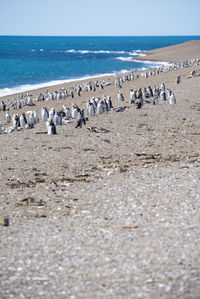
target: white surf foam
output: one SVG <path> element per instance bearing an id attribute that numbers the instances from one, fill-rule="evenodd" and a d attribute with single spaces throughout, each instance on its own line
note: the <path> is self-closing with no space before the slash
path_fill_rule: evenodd
<path id="1" fill-rule="evenodd" d="M 91 50 L 77 50 L 72 49 L 65 51 L 61 51 L 59 52 L 71 53 L 86 54 L 125 54 L 129 52 L 121 51 L 117 51 L 101 50 L 97 50 L 99 51 L 93 50 L 95 51 Z"/>
<path id="2" fill-rule="evenodd" d="M 129 61 L 133 62 L 133 58 L 131 57 L 116 57 L 117 60 L 125 61 Z"/>
<path id="3" fill-rule="evenodd" d="M 125 51 L 118 51 L 102 50 L 80 50 L 70 49 L 70 50 L 63 51 L 65 50 L 59 51 L 53 51 L 51 52 L 58 53 L 68 53 L 85 54 L 128 54 L 134 56 L 146 56 L 145 54 L 141 53 L 143 51 L 139 50 Z"/>
<path id="4" fill-rule="evenodd" d="M 136 51 L 134 52 L 129 52 L 129 55 L 134 56 L 145 56 L 147 55 Z"/>
<path id="5" fill-rule="evenodd" d="M 146 60 L 148 61 L 143 61 L 135 60 L 133 59 L 132 61 L 140 63 L 147 64 L 155 65 L 156 67 L 156 65 L 159 66 L 168 66 L 173 65 L 171 63 L 167 62 L 160 62 L 150 61 Z"/>
<path id="6" fill-rule="evenodd" d="M 130 72 L 130 70 L 121 70 L 120 73 L 124 74 Z"/>

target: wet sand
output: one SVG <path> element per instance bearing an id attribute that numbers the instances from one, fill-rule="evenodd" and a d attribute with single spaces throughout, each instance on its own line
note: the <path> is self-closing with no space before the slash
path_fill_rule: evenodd
<path id="1" fill-rule="evenodd" d="M 64 104 L 70 107 L 73 101 L 85 109 L 87 100 L 94 96 L 111 95 L 114 107 L 126 106 L 125 111 L 120 113 L 110 112 L 90 118 L 85 127 L 74 129 L 74 123 L 57 127 L 57 135 L 47 136 L 45 123 L 40 122 L 34 129 L 0 135 L 0 164 L 1 168 L 0 179 L 0 216 L 9 216 L 10 226 L 6 227 L 0 226 L 0 298 L 126 298 L 199 298 L 200 288 L 199 254 L 200 250 L 199 224 L 200 194 L 199 178 L 200 156 L 200 77 L 187 78 L 193 70 L 200 72 L 200 64 L 171 71 L 146 78 L 142 77 L 122 84 L 122 92 L 126 101 L 117 103 L 117 93 L 119 89 L 111 85 L 99 91 L 81 93 L 80 97 L 42 103 L 37 102 L 33 108 L 40 112 L 42 106 L 55 107 L 57 111 Z M 146 102 L 141 110 L 129 103 L 129 88 L 138 89 L 147 86 L 159 86 L 162 82 L 175 93 L 177 104 L 171 105 L 167 102 L 160 102 L 158 107 Z M 199 57 L 191 47 L 178 61 Z M 100 126 L 108 130 L 108 133 L 94 133 L 87 129 L 93 126 Z M 181 74 L 181 83 L 176 85 L 177 74 Z M 73 83 L 64 84 L 68 91 Z M 115 77 L 110 77 L 105 80 L 112 83 Z M 4 120 L 4 113 L 0 111 L 0 120 Z M 165 61 L 166 56 L 162 55 L 160 61 Z M 4 97 L 5 103 L 12 96 Z M 24 107 L 24 112 L 33 107 Z M 33 97 L 39 91 L 32 91 Z M 184 52 L 184 46 L 178 50 Z M 56 86 L 48 89 L 55 90 Z"/>

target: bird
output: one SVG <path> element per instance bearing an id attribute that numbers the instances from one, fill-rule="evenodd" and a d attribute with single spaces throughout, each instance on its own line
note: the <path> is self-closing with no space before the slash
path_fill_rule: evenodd
<path id="1" fill-rule="evenodd" d="M 43 122 L 46 122 L 48 120 L 49 116 L 49 115 L 48 111 L 46 107 L 42 107 L 41 112 L 41 118 Z"/>
<path id="2" fill-rule="evenodd" d="M 171 105 L 176 104 L 176 99 L 174 93 L 172 93 L 169 100 L 169 104 L 173 104 Z"/>
<path id="3" fill-rule="evenodd" d="M 24 129 L 27 123 L 27 120 L 25 114 L 23 113 L 20 117 L 20 127 Z"/>
<path id="4" fill-rule="evenodd" d="M 27 98 L 27 106 L 33 106 L 32 96 L 30 95 L 28 95 Z"/>
<path id="5" fill-rule="evenodd" d="M 130 91 L 130 102 L 131 104 L 135 103 L 136 99 L 136 94 L 134 90 L 132 88 Z"/>
<path id="6" fill-rule="evenodd" d="M 165 84 L 163 83 L 161 83 L 161 91 L 165 91 Z"/>
<path id="7" fill-rule="evenodd" d="M 181 81 L 181 76 L 179 74 L 176 80 L 176 82 L 178 85 Z"/>
<path id="8" fill-rule="evenodd" d="M 72 118 L 77 119 L 79 112 L 80 109 L 79 108 L 74 102 L 72 105 Z"/>
<path id="9" fill-rule="evenodd" d="M 117 98 L 118 101 L 124 101 L 124 97 L 122 93 L 120 92 L 122 91 L 118 91 Z"/>
<path id="10" fill-rule="evenodd" d="M 93 103 L 89 102 L 88 102 L 87 113 L 89 116 L 94 116 L 95 114 L 95 109 Z"/>
<path id="11" fill-rule="evenodd" d="M 81 129 L 83 124 L 85 125 L 86 124 L 86 120 L 84 116 L 84 110 L 80 110 L 80 115 L 78 119 L 77 118 L 77 123 L 75 127 L 76 128 L 80 127 Z"/>
<path id="12" fill-rule="evenodd" d="M 11 119 L 9 112 L 9 110 L 7 110 L 5 116 L 5 121 L 6 123 L 10 123 Z"/>
<path id="13" fill-rule="evenodd" d="M 162 101 L 166 101 L 166 95 L 165 91 L 161 91 L 160 96 L 160 97 Z"/>
<path id="14" fill-rule="evenodd" d="M 20 127 L 20 119 L 18 114 L 14 114 L 12 118 L 13 122 L 14 129 L 15 128 Z"/>
<path id="15" fill-rule="evenodd" d="M 62 125 L 62 118 L 59 112 L 55 112 L 57 113 L 54 115 L 53 123 L 54 121 L 55 126 L 60 125 Z"/>
<path id="16" fill-rule="evenodd" d="M 154 105 L 158 105 L 159 98 L 157 97 L 156 96 L 153 100 L 152 104 Z"/>
<path id="17" fill-rule="evenodd" d="M 35 124 L 38 123 L 39 123 L 39 119 L 37 111 L 35 111 L 37 110 L 33 111 L 34 120 Z"/>
<path id="18" fill-rule="evenodd" d="M 47 134 L 49 135 L 53 135 L 57 134 L 56 131 L 56 127 L 52 119 L 50 118 L 49 118 L 46 123 L 47 130 Z"/>
<path id="19" fill-rule="evenodd" d="M 49 119 L 50 117 L 53 121 L 55 114 L 55 108 L 51 107 L 49 111 Z"/>
<path id="20" fill-rule="evenodd" d="M 104 104 L 102 100 L 100 100 L 97 105 L 97 114 L 103 114 L 105 110 L 104 108 Z"/>
<path id="21" fill-rule="evenodd" d="M 111 97 L 109 96 L 107 96 L 106 101 L 107 112 L 108 111 L 112 110 L 110 109 L 113 108 L 112 101 L 111 102 Z"/>

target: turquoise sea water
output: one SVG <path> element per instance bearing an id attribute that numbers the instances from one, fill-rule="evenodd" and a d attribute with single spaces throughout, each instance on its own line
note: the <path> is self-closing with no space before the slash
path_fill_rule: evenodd
<path id="1" fill-rule="evenodd" d="M 195 40 L 200 39 L 200 36 L 187 36 L 133 37 L 39 37 L 17 36 L 0 36 L 0 96 L 28 90 L 42 86 L 47 86 L 62 82 L 66 80 L 104 74 L 117 73 L 127 70 L 137 70 L 146 67 L 150 67 L 155 64 L 137 62 L 131 61 L 134 56 L 141 55 L 141 51 L 154 49 L 181 43 L 190 40 Z"/>

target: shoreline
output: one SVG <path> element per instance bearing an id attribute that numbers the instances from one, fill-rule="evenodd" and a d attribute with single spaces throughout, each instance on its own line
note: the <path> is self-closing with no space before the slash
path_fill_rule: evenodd
<path id="1" fill-rule="evenodd" d="M 142 67 L 137 70 L 121 70 L 121 72 L 117 72 L 100 74 L 82 77 L 78 78 L 74 78 L 61 80 L 55 80 L 47 82 L 32 84 L 27 84 L 19 86 L 8 88 L 4 88 L 0 89 L 0 99 L 9 98 L 7 97 L 14 96 L 12 97 L 18 96 L 24 93 L 30 93 L 43 90 L 54 88 L 55 89 L 63 88 L 63 85 L 66 84 L 80 82 L 84 82 L 88 80 L 95 79 L 97 80 L 102 79 L 109 79 L 122 75 L 122 74 L 139 73 L 145 70 L 148 70 L 173 65 L 168 62 L 150 61 L 141 61 L 133 59 L 132 61 L 139 62 L 152 65 L 149 67 Z M 6 93 L 1 95 L 2 92 Z"/>
<path id="2" fill-rule="evenodd" d="M 20 90 L 21 88 L 21 91 L 7 94 L 1 95 L 0 94 L 0 98 L 3 98 L 9 96 L 14 96 L 20 94 L 27 93 L 45 88 L 57 87 L 57 86 L 65 84 L 74 82 L 79 81 L 89 80 L 94 78 L 98 78 L 110 76 L 114 76 L 117 74 L 115 73 L 110 73 L 106 74 L 106 73 L 101 75 L 87 76 L 78 78 L 66 79 L 60 80 L 56 80 L 40 83 L 31 84 L 27 84 L 9 88 L 6 88 L 0 89 L 0 93 L 5 90 L 6 93 L 6 90 Z"/>

